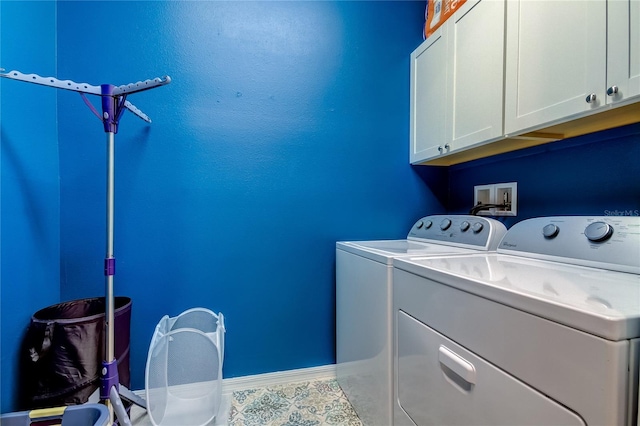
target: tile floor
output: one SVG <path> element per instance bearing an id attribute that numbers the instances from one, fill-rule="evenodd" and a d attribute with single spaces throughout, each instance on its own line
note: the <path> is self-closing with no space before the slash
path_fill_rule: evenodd
<path id="1" fill-rule="evenodd" d="M 229 426 L 243 426 L 266 425 L 291 426 L 339 425 L 350 426 L 362 426 L 360 420 L 335 379 L 326 379 L 306 382 L 264 387 L 266 388 L 251 389 L 233 392 L 229 417 Z"/>
<path id="2" fill-rule="evenodd" d="M 238 390 L 223 394 L 223 402 L 222 411 L 229 414 L 214 424 L 218 425 L 239 426 L 320 426 L 324 425 L 341 426 L 362 426 L 361 422 L 334 377 L 307 381 Z M 150 426 L 151 422 L 146 413 L 141 409 L 134 407 L 131 412 L 132 425 L 137 426 Z"/>

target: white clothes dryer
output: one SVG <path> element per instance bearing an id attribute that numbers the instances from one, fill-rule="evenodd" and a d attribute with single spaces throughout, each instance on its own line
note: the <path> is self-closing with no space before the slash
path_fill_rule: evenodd
<path id="1" fill-rule="evenodd" d="M 509 229 L 495 253 L 394 259 L 394 313 L 396 317 L 394 355 L 394 425 L 401 425 L 636 425 L 638 421 L 638 385 L 640 349 L 640 217 L 586 217 L 538 217 L 520 222 Z"/>
<path id="2" fill-rule="evenodd" d="M 393 240 L 342 242 L 336 242 L 336 289 L 337 377 L 341 387 L 365 425 L 388 426 L 392 424 L 393 397 L 392 329 L 392 262 L 394 258 L 409 256 L 432 256 L 440 254 L 467 254 L 482 251 L 494 251 L 507 229 L 502 223 L 492 219 L 465 215 L 435 215 L 422 218 L 415 223 L 404 240 Z"/>

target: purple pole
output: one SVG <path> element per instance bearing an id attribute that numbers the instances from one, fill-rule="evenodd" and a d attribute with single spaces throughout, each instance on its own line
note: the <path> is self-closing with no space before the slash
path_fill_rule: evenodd
<path id="1" fill-rule="evenodd" d="M 114 304 L 115 306 L 114 285 L 115 264 L 114 249 L 114 216 L 115 182 L 115 133 L 117 133 L 118 119 L 118 98 L 113 96 L 114 85 L 101 85 L 102 93 L 103 123 L 107 137 L 107 199 L 106 224 L 107 231 L 106 239 L 105 278 L 105 301 L 106 315 L 105 358 L 103 362 L 100 396 L 101 399 L 109 409 L 112 424 L 115 416 L 109 399 L 111 388 L 115 386 L 118 390 L 119 380 L 115 355 Z"/>

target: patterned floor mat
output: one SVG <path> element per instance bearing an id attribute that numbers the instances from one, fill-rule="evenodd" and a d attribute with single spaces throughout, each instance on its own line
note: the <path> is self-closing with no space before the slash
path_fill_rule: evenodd
<path id="1" fill-rule="evenodd" d="M 361 422 L 335 379 L 327 379 L 307 382 L 271 386 L 263 388 L 234 391 L 232 395 L 228 426 L 255 426 L 260 425 L 283 426 L 319 426 L 323 425 L 362 426 Z"/>

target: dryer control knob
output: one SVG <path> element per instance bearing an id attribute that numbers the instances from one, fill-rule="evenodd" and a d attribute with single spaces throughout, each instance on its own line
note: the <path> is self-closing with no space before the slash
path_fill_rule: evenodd
<path id="1" fill-rule="evenodd" d="M 417 222 L 415 227 L 418 229 L 421 229 L 423 227 L 424 223 L 423 221 L 418 221 L 420 222 Z"/>
<path id="2" fill-rule="evenodd" d="M 467 231 L 470 227 L 470 226 L 469 222 L 465 221 L 463 221 L 460 225 L 460 230 L 463 232 Z"/>
<path id="3" fill-rule="evenodd" d="M 606 240 L 610 238 L 613 233 L 613 228 L 608 224 L 601 221 L 591 223 L 585 229 L 584 234 L 590 241 L 595 242 L 601 242 Z"/>
<path id="4" fill-rule="evenodd" d="M 473 224 L 472 229 L 474 233 L 478 233 L 482 231 L 484 227 L 484 226 L 481 222 L 477 222 Z"/>
<path id="5" fill-rule="evenodd" d="M 424 228 L 427 229 L 431 228 L 432 224 L 433 224 L 431 220 L 429 220 L 424 223 Z"/>
<path id="6" fill-rule="evenodd" d="M 444 219 L 440 224 L 440 229 L 444 231 L 445 230 L 446 230 L 450 227 L 452 222 L 451 221 L 450 219 Z"/>
<path id="7" fill-rule="evenodd" d="M 545 226 L 544 226 L 542 230 L 542 232 L 544 237 L 549 239 L 554 238 L 558 235 L 560 230 L 558 226 L 554 224 L 549 224 Z"/>

